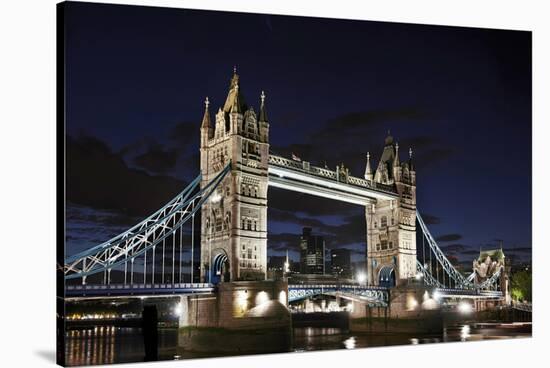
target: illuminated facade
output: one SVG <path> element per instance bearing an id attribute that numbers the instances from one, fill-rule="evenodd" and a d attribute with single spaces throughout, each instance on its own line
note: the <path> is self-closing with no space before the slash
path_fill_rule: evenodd
<path id="1" fill-rule="evenodd" d="M 397 199 L 377 200 L 366 206 L 365 210 L 367 226 L 367 258 L 368 280 L 369 285 L 394 286 L 402 283 L 416 275 L 416 172 L 412 160 L 412 151 L 409 149 L 409 160 L 400 163 L 399 152 L 399 146 L 389 133 L 385 140 L 385 145 L 377 169 L 373 172 L 370 165 L 370 155 L 367 155 L 367 161 L 365 173 L 365 179 L 375 184 L 382 184 L 394 186 L 398 195 Z"/>
<path id="2" fill-rule="evenodd" d="M 230 162 L 232 170 L 217 189 L 216 195 L 202 205 L 201 214 L 202 219 L 201 240 L 201 277 L 203 281 L 265 280 L 267 268 L 267 206 L 269 138 L 269 128 L 265 105 L 265 94 L 261 92 L 259 114 L 247 105 L 240 89 L 239 76 L 235 70 L 230 82 L 228 94 L 224 105 L 220 107 L 215 115 L 215 124 L 211 122 L 208 98 L 201 126 L 200 165 L 203 187 Z"/>

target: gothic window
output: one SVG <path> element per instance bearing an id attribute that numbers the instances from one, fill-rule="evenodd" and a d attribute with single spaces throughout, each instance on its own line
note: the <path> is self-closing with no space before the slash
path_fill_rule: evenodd
<path id="1" fill-rule="evenodd" d="M 243 244 L 242 249 L 245 250 L 245 245 L 244 246 Z M 243 254 L 243 259 L 244 257 L 244 252 Z"/>
<path id="2" fill-rule="evenodd" d="M 377 223 L 378 222 L 374 221 L 374 228 L 377 228 Z"/>
<path id="3" fill-rule="evenodd" d="M 382 240 L 381 243 L 381 248 L 382 250 L 386 250 L 388 247 L 387 241 L 386 240 Z"/>
<path id="4" fill-rule="evenodd" d="M 389 249 L 392 249 L 393 247 L 393 242 L 390 241 L 389 244 Z"/>
<path id="5" fill-rule="evenodd" d="M 241 228 L 244 229 L 245 229 L 245 218 L 243 217 L 241 221 Z"/>
<path id="6" fill-rule="evenodd" d="M 218 232 L 222 230 L 222 219 L 220 218 L 216 218 L 215 225 L 215 231 Z"/>
<path id="7" fill-rule="evenodd" d="M 381 248 L 381 246 L 379 242 L 376 246 L 376 250 L 379 251 Z"/>
<path id="8" fill-rule="evenodd" d="M 253 230 L 255 230 L 256 232 L 257 228 L 257 221 L 254 221 L 253 224 Z"/>
<path id="9" fill-rule="evenodd" d="M 228 187 L 226 187 L 226 196 L 229 196 L 230 194 L 230 188 Z"/>
<path id="10" fill-rule="evenodd" d="M 391 225 L 394 225 L 394 217 L 391 217 Z"/>
<path id="11" fill-rule="evenodd" d="M 381 227 L 386 227 L 387 225 L 387 218 L 386 216 L 382 216 L 381 219 Z"/>
<path id="12" fill-rule="evenodd" d="M 246 185 L 244 184 L 242 184 L 241 189 L 241 194 L 244 195 L 245 195 L 245 193 Z"/>
<path id="13" fill-rule="evenodd" d="M 248 248 L 248 257 L 247 257 L 248 259 L 252 259 L 252 249 L 250 248 Z"/>
<path id="14" fill-rule="evenodd" d="M 247 228 L 248 230 L 252 230 L 252 222 L 249 218 L 247 221 Z"/>

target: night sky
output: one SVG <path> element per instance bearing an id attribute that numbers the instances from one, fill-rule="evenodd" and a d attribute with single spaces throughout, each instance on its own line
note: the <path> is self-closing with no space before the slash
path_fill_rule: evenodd
<path id="1" fill-rule="evenodd" d="M 412 146 L 417 172 L 417 206 L 445 253 L 469 264 L 481 249 L 497 248 L 501 239 L 506 254 L 525 261 L 531 260 L 531 32 L 432 26 L 143 7 L 70 3 L 66 11 L 67 254 L 72 254 L 109 239 L 162 206 L 199 173 L 199 128 L 207 95 L 214 113 L 225 100 L 234 64 L 237 68 L 246 100 L 258 111 L 260 91 L 265 90 L 270 127 L 271 152 L 288 157 L 293 153 L 321 167 L 326 162 L 330 168 L 343 161 L 355 176 L 363 177 L 367 150 L 371 152 L 371 165 L 376 167 L 388 129 L 399 143 L 402 161 Z M 295 260 L 302 226 L 312 226 L 316 234 L 324 234 L 328 248 L 351 248 L 354 261 L 365 257 L 365 221 L 362 207 L 270 188 L 269 193 L 268 255 L 282 255 L 287 248 Z"/>

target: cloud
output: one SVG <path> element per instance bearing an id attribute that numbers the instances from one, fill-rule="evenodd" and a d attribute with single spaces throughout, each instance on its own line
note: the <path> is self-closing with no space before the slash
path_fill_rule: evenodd
<path id="1" fill-rule="evenodd" d="M 181 147 L 185 147 L 189 145 L 194 145 L 198 144 L 199 140 L 199 124 L 196 122 L 183 121 L 175 124 L 169 134 L 169 138 L 174 141 L 177 145 Z"/>
<path id="2" fill-rule="evenodd" d="M 435 239 L 437 242 L 441 242 L 456 241 L 462 239 L 462 235 L 454 233 L 452 234 L 447 234 L 439 236 Z"/>
<path id="3" fill-rule="evenodd" d="M 451 245 L 440 246 L 440 249 L 445 253 L 449 252 L 450 253 L 460 253 L 470 248 L 466 245 L 462 244 L 449 244 Z"/>
<path id="4" fill-rule="evenodd" d="M 148 147 L 146 152 L 134 157 L 133 163 L 138 166 L 147 170 L 152 173 L 165 173 L 175 167 L 177 160 L 178 154 L 175 149 L 164 149 L 162 145 L 158 144 L 153 144 Z"/>
<path id="5" fill-rule="evenodd" d="M 441 219 L 438 217 L 437 216 L 425 213 L 421 213 L 421 216 L 423 220 L 426 225 L 436 225 L 441 223 Z"/>
<path id="6" fill-rule="evenodd" d="M 75 204 L 87 206 L 97 209 L 104 209 L 115 210 L 122 214 L 130 216 L 142 216 L 149 215 L 167 202 L 185 187 L 186 183 L 170 176 L 152 175 L 142 170 L 129 168 L 120 154 L 113 153 L 106 143 L 95 137 L 85 136 L 74 138 L 67 135 L 66 144 L 67 159 L 66 176 L 66 192 L 67 200 Z"/>

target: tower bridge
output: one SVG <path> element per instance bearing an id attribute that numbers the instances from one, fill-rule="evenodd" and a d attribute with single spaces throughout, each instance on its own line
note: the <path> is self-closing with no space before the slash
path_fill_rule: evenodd
<path id="1" fill-rule="evenodd" d="M 286 303 L 319 293 L 352 297 L 381 305 L 390 303 L 389 293 L 393 288 L 406 286 L 415 280 L 444 298 L 505 298 L 509 287 L 503 261 L 491 263 L 492 275 L 474 272 L 468 277 L 457 270 L 440 249 L 417 210 L 416 197 L 416 170 L 410 148 L 407 160 L 401 161 L 398 144 L 389 133 L 385 139 L 382 153 L 375 169 L 371 166 L 370 153 L 366 156 L 364 177 L 352 176 L 343 163 L 333 170 L 313 165 L 309 162 L 273 155 L 269 148 L 269 123 L 266 106 L 266 95 L 261 91 L 258 113 L 246 103 L 240 87 L 240 77 L 235 71 L 231 79 L 226 100 L 212 118 L 208 97 L 200 129 L 200 173 L 184 190 L 156 212 L 128 230 L 103 243 L 67 258 L 62 268 L 67 282 L 66 295 L 71 297 L 155 294 L 214 294 L 228 289 L 224 284 L 236 284 L 230 293 L 236 304 L 228 309 L 239 310 L 238 306 L 253 304 L 253 293 L 246 294 L 257 285 L 271 290 L 268 298 Z M 266 286 L 268 225 L 267 212 L 269 186 L 364 206 L 366 243 L 365 253 L 368 277 L 366 285 L 310 285 Z M 190 246 L 192 251 L 190 284 L 184 283 L 182 248 Z M 194 251 L 195 238 L 200 242 L 200 283 L 194 283 Z M 183 227 L 191 224 L 191 244 L 183 244 Z M 87 285 L 87 279 L 93 275 L 102 275 L 101 285 Z M 114 269 L 123 275 L 123 281 L 113 282 L 111 274 Z M 200 234 L 195 234 L 195 216 L 201 216 Z M 422 253 L 417 243 L 417 229 L 422 233 Z"/>

